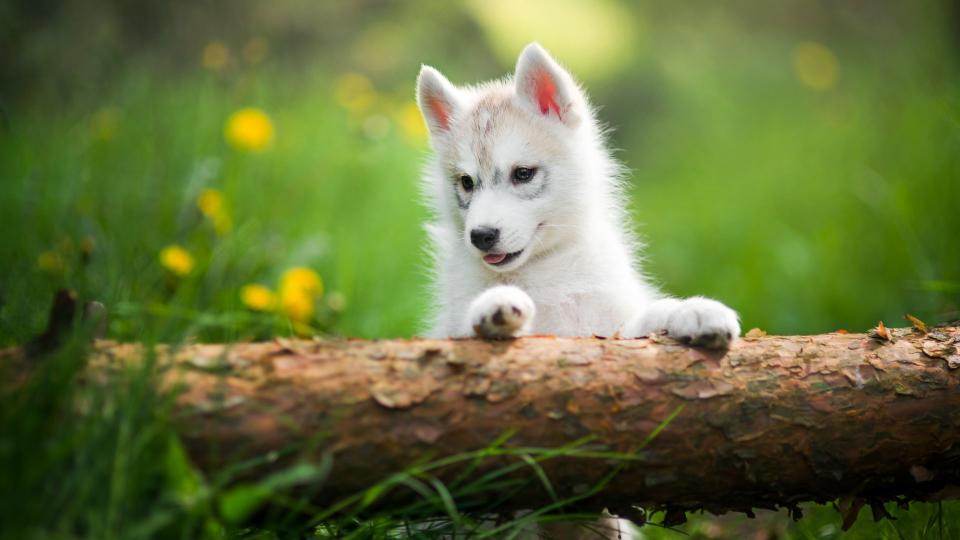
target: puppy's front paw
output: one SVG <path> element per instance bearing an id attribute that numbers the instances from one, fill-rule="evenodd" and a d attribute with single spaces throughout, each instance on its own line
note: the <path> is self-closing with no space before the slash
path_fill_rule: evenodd
<path id="1" fill-rule="evenodd" d="M 477 297 L 470 305 L 467 316 L 469 325 L 478 337 L 486 339 L 504 339 L 516 337 L 529 332 L 535 312 L 535 307 L 531 298 L 519 288 L 512 286 L 497 286 L 486 290 Z"/>
<path id="2" fill-rule="evenodd" d="M 725 348 L 741 333 L 737 313 L 720 302 L 711 299 L 695 297 L 682 300 L 668 317 L 665 325 L 668 335 L 680 341 L 708 348 Z"/>

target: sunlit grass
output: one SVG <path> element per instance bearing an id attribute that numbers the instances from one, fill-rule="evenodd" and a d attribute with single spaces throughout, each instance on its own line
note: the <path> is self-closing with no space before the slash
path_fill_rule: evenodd
<path id="1" fill-rule="evenodd" d="M 131 79 L 118 95 L 103 98 L 109 106 L 123 111 L 108 141 L 88 127 L 92 111 L 64 111 L 57 115 L 25 114 L 16 118 L 14 132 L 3 135 L 4 196 L 0 198 L 5 229 L 19 231 L 2 239 L 5 289 L 18 294 L 4 296 L 2 342 L 20 341 L 39 330 L 53 288 L 65 286 L 77 289 L 82 297 L 99 299 L 109 306 L 162 304 L 171 311 L 225 313 L 243 311 L 240 289 L 248 283 L 279 284 L 285 271 L 302 266 L 320 275 L 337 304 L 331 308 L 320 294 L 306 299 L 279 290 L 281 302 L 297 313 L 293 321 L 311 324 L 315 330 L 367 336 L 408 335 L 416 331 L 423 307 L 421 208 L 417 200 L 417 169 L 423 146 L 389 119 L 385 137 L 372 140 L 351 112 L 338 105 L 322 79 L 312 79 L 303 92 L 288 95 L 257 83 L 240 96 L 225 96 L 229 89 L 202 78 L 166 85 L 147 77 Z M 223 140 L 221 133 L 250 102 L 272 112 L 276 133 L 254 153 Z M 114 337 L 135 340 L 153 322 L 114 311 L 110 329 Z M 212 339 L 244 336 L 245 327 L 203 328 L 198 337 Z M 81 257 L 73 246 L 89 240 L 96 249 Z M 167 340 L 183 334 L 185 320 L 177 322 Z M 401 113 L 406 102 L 384 104 Z"/>

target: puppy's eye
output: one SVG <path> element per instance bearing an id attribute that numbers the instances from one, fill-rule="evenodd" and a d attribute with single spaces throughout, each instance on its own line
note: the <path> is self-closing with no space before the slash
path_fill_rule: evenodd
<path id="1" fill-rule="evenodd" d="M 464 191 L 471 192 L 474 188 L 474 182 L 471 176 L 467 175 L 468 174 L 464 174 L 460 176 L 460 183 Z"/>
<path id="2" fill-rule="evenodd" d="M 525 183 L 530 181 L 534 176 L 536 172 L 536 168 L 520 167 L 515 167 L 512 172 L 512 179 L 514 183 Z"/>

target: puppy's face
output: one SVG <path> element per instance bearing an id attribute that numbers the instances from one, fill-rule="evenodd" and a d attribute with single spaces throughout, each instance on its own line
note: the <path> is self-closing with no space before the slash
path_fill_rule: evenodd
<path id="1" fill-rule="evenodd" d="M 467 249 L 493 271 L 506 272 L 520 268 L 531 256 L 562 243 L 565 236 L 573 233 L 571 216 L 577 203 L 575 186 L 581 165 L 576 160 L 575 136 L 585 109 L 579 92 L 569 75 L 536 44 L 527 47 L 521 55 L 513 82 L 474 90 L 458 90 L 434 69 L 423 67 L 418 82 L 418 102 L 430 129 L 432 146 L 442 169 L 443 185 L 434 191 L 453 207 Z"/>

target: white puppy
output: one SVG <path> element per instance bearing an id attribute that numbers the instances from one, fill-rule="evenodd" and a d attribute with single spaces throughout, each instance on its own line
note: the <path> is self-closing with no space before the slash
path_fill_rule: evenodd
<path id="1" fill-rule="evenodd" d="M 665 296 L 649 283 L 638 269 L 638 246 L 630 231 L 622 190 L 621 168 L 611 156 L 586 95 L 571 76 L 537 43 L 528 45 L 519 57 L 514 76 L 470 87 L 456 87 L 435 69 L 424 65 L 418 77 L 417 100 L 429 128 L 433 152 L 424 174 L 424 191 L 435 218 L 427 227 L 433 243 L 435 312 L 429 334 L 436 337 L 477 335 L 484 338 L 507 338 L 530 334 L 550 334 L 566 336 L 615 335 L 638 337 L 662 330 L 676 339 L 707 347 L 726 347 L 740 332 L 737 313 L 719 302 L 701 297 L 679 299 Z"/>

